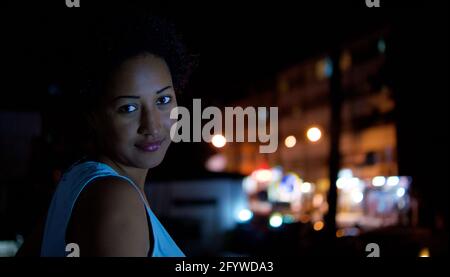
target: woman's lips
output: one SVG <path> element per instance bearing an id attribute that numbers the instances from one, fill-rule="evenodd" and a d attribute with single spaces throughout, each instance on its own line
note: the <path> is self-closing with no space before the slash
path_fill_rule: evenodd
<path id="1" fill-rule="evenodd" d="M 136 147 L 143 151 L 150 152 L 154 152 L 160 149 L 162 144 L 164 140 L 165 139 L 161 139 L 161 140 L 151 142 L 147 142 L 134 145 L 136 146 Z"/>

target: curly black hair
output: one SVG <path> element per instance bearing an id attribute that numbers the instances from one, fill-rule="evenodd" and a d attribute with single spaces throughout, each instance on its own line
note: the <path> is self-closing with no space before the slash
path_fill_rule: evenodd
<path id="1" fill-rule="evenodd" d="M 118 14 L 106 16 L 96 16 L 93 21 L 84 22 L 85 26 L 73 40 L 72 48 L 76 48 L 76 52 L 69 53 L 68 61 L 70 76 L 62 85 L 62 89 L 66 94 L 68 120 L 65 124 L 69 126 L 63 133 L 72 148 L 83 147 L 92 137 L 92 132 L 87 115 L 97 109 L 102 96 L 108 86 L 109 79 L 117 68 L 128 59 L 140 55 L 151 54 L 164 59 L 170 70 L 175 91 L 177 95 L 184 89 L 196 63 L 195 59 L 190 55 L 172 23 L 162 17 L 134 14 Z"/>
<path id="2" fill-rule="evenodd" d="M 165 60 L 171 72 L 175 90 L 178 94 L 184 89 L 191 73 L 195 62 L 188 54 L 185 46 L 176 32 L 175 27 L 164 18 L 155 16 L 128 15 L 110 17 L 97 18 L 95 24 L 88 29 L 85 38 L 85 44 L 79 48 L 76 62 L 78 71 L 75 75 L 78 79 L 78 85 L 72 86 L 75 90 L 76 96 L 87 104 L 92 103 L 91 108 L 95 108 L 98 99 L 105 90 L 109 77 L 125 60 L 143 54 L 152 54 Z"/>

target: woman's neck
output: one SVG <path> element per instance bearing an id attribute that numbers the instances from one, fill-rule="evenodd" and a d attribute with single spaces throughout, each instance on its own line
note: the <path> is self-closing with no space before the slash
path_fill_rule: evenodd
<path id="1" fill-rule="evenodd" d="M 148 169 L 144 169 L 127 166 L 116 161 L 104 155 L 97 155 L 94 159 L 99 162 L 106 164 L 115 170 L 116 172 L 129 178 L 137 185 L 138 185 L 141 190 L 144 191 L 144 187 L 146 178 L 148 171 Z"/>

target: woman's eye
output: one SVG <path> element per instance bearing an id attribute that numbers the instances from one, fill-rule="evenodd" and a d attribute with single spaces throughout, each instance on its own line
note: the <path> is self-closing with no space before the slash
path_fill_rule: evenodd
<path id="1" fill-rule="evenodd" d="M 124 105 L 119 108 L 119 112 L 122 113 L 129 113 L 133 112 L 137 110 L 137 107 L 133 105 Z"/>
<path id="2" fill-rule="evenodd" d="M 170 103 L 172 101 L 172 97 L 170 96 L 161 96 L 163 97 L 159 97 L 156 102 L 157 105 L 164 105 Z"/>

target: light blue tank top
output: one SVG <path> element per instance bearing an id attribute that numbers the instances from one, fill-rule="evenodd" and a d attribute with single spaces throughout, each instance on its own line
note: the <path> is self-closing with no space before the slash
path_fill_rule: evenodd
<path id="1" fill-rule="evenodd" d="M 179 248 L 146 203 L 142 194 L 138 187 L 128 178 L 119 174 L 106 164 L 92 161 L 86 161 L 72 166 L 63 176 L 57 187 L 56 191 L 52 199 L 47 215 L 41 250 L 41 256 L 48 257 L 64 257 L 68 254 L 65 250 L 67 243 L 65 237 L 71 214 L 77 199 L 84 188 L 96 178 L 111 176 L 115 176 L 126 180 L 138 191 L 146 209 L 151 225 L 149 227 L 153 232 L 154 241 L 153 244 L 153 251 L 148 255 L 154 257 L 184 257 L 185 255 Z M 82 256 L 82 249 L 80 249 L 80 256 Z"/>

